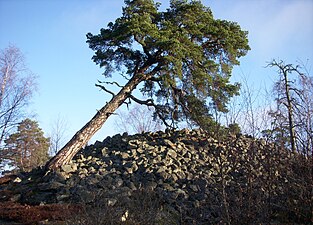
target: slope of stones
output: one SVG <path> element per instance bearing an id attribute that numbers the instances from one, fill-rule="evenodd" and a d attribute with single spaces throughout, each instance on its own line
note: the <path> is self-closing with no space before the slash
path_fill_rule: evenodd
<path id="1" fill-rule="evenodd" d="M 289 215 L 298 220 L 309 217 L 310 210 L 303 207 L 311 202 L 304 202 L 302 195 L 309 195 L 310 190 L 302 187 L 308 185 L 305 177 L 301 171 L 292 171 L 292 165 L 297 164 L 296 159 L 288 152 L 272 144 L 260 139 L 256 140 L 245 136 L 230 136 L 223 141 L 219 141 L 209 137 L 200 130 L 186 130 L 137 134 L 133 135 L 116 135 L 82 149 L 75 157 L 70 164 L 63 166 L 60 171 L 48 175 L 33 187 L 24 188 L 15 198 L 22 202 L 35 204 L 56 203 L 78 203 L 91 204 L 99 200 L 110 206 L 131 201 L 133 193 L 143 190 L 152 191 L 173 214 L 184 215 L 185 220 L 195 221 L 199 224 L 215 223 L 228 221 L 237 222 L 249 221 L 260 222 L 277 219 L 287 221 Z M 30 179 L 22 179 L 20 183 L 28 184 Z M 291 185 L 297 178 L 298 186 Z M 288 215 L 284 215 L 287 206 Z"/>

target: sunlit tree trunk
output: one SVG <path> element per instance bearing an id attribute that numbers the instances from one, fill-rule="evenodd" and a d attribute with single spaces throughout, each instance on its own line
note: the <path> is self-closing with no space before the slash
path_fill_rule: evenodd
<path id="1" fill-rule="evenodd" d="M 117 108 L 119 108 L 128 97 L 130 93 L 134 90 L 139 83 L 148 78 L 143 75 L 138 75 L 132 77 L 125 86 L 121 89 L 119 93 L 113 96 L 113 97 L 104 107 L 100 109 L 92 119 L 76 133 L 68 143 L 50 160 L 46 166 L 46 168 L 50 170 L 54 170 L 61 167 L 69 162 L 79 150 L 85 146 L 92 137 L 103 125 L 109 117 L 109 116 L 113 114 Z"/>

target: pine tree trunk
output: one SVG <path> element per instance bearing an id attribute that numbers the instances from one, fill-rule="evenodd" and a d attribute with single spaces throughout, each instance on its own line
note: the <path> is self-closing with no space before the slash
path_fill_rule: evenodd
<path id="1" fill-rule="evenodd" d="M 64 165 L 69 163 L 69 162 L 76 154 L 81 148 L 83 148 L 92 137 L 102 126 L 109 117 L 109 116 L 113 114 L 116 109 L 119 108 L 128 97 L 130 93 L 134 90 L 139 83 L 148 78 L 142 74 L 138 74 L 132 77 L 125 86 L 121 89 L 119 93 L 114 96 L 104 107 L 100 109 L 92 119 L 72 137 L 72 138 L 52 159 L 47 163 L 46 168 L 48 170 L 54 170 Z"/>

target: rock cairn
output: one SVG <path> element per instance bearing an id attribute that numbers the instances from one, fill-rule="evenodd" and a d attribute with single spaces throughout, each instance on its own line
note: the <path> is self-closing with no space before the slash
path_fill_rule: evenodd
<path id="1" fill-rule="evenodd" d="M 151 191 L 157 194 L 164 204 L 172 208 L 175 213 L 179 214 L 183 213 L 192 218 L 197 217 L 197 221 L 210 221 L 214 223 L 222 221 L 243 221 L 244 215 L 238 215 L 246 210 L 252 210 L 261 222 L 268 211 L 267 202 L 269 198 L 274 204 L 285 192 L 285 188 L 289 181 L 290 175 L 287 168 L 290 158 L 290 154 L 261 139 L 255 139 L 241 135 L 231 135 L 222 141 L 209 137 L 200 130 L 185 130 L 180 130 L 130 135 L 126 133 L 108 137 L 102 141 L 86 147 L 77 154 L 70 164 L 63 166 L 61 170 L 48 176 L 31 191 L 25 191 L 17 197 L 21 201 L 34 204 L 51 203 L 81 202 L 89 204 L 102 198 L 108 206 L 113 206 L 122 201 L 131 200 L 132 193 L 142 189 Z M 28 180 L 20 181 L 27 184 Z"/>

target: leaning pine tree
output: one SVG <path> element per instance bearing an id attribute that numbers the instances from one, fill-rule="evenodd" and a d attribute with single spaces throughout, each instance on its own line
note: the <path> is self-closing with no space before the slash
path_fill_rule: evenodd
<path id="1" fill-rule="evenodd" d="M 105 70 L 103 74 L 106 78 L 114 76 L 119 72 L 127 81 L 123 87 L 116 82 L 111 82 L 121 88 L 117 95 L 104 86 L 110 82 L 101 82 L 95 85 L 112 95 L 112 99 L 80 130 L 72 138 L 47 164 L 47 169 L 56 169 L 68 163 L 73 157 L 103 125 L 110 115 L 125 102 L 132 101 L 155 108 L 156 115 L 167 125 L 171 125 L 171 122 L 182 118 L 201 123 L 206 121 L 208 113 L 208 105 L 213 105 L 218 111 L 225 111 L 228 100 L 237 93 L 239 88 L 239 84 L 230 84 L 230 77 L 233 66 L 239 64 L 238 58 L 245 56 L 249 48 L 246 31 L 242 31 L 238 23 L 214 19 L 211 10 L 203 5 L 200 1 L 170 0 L 170 7 L 164 12 L 159 11 L 159 4 L 151 0 L 125 0 L 126 5 L 123 9 L 123 15 L 114 22 L 109 23 L 106 29 L 101 29 L 99 35 L 87 34 L 87 42 L 94 51 L 93 61 Z M 141 92 L 147 97 L 143 100 L 139 99 L 132 94 L 139 84 Z"/>

